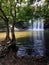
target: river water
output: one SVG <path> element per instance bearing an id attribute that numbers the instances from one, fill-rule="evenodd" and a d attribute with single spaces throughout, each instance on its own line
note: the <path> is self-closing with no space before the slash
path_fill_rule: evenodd
<path id="1" fill-rule="evenodd" d="M 17 56 L 19 57 L 28 56 L 43 56 L 41 57 L 45 56 L 49 56 L 49 31 L 30 31 L 31 33 L 30 32 L 29 36 L 17 39 L 17 44 L 19 48 L 17 52 Z M 27 32 L 28 32 L 28 31 L 27 30 Z"/>

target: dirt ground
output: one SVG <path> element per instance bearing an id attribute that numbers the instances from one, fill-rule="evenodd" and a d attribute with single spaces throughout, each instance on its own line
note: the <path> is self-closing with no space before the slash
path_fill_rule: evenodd
<path id="1" fill-rule="evenodd" d="M 49 65 L 49 62 L 44 61 L 46 60 L 41 60 L 33 58 L 26 58 L 28 57 L 24 58 L 20 58 L 16 57 L 16 54 L 12 51 L 11 51 L 4 57 L 0 58 L 0 65 Z"/>

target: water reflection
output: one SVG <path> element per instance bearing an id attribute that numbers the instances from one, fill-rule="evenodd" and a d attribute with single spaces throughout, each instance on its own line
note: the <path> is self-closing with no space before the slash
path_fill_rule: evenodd
<path id="1" fill-rule="evenodd" d="M 26 54 L 26 48 L 25 47 L 21 47 L 18 49 L 17 56 L 20 57 L 26 56 L 27 52 Z"/>
<path id="2" fill-rule="evenodd" d="M 44 39 L 44 31 L 34 31 L 33 34 L 34 43 L 33 48 L 34 52 L 31 53 L 34 55 L 44 56 L 45 52 L 45 48 Z"/>
<path id="3" fill-rule="evenodd" d="M 45 54 L 45 50 L 44 37 L 44 31 L 34 31 L 30 33 L 30 39 L 29 37 L 28 44 L 31 46 L 27 46 L 27 43 L 26 43 L 26 47 L 25 48 L 22 44 L 22 47 L 20 46 L 17 52 L 17 56 L 20 57 L 29 55 L 34 56 L 44 56 Z M 28 41 L 24 41 L 23 42 L 23 43 L 26 42 L 27 42 Z M 22 40 L 24 39 L 20 39 Z M 27 38 L 26 37 L 26 39 L 27 39 Z M 21 41 L 20 40 L 20 42 L 21 42 Z M 30 42 L 29 43 L 29 41 L 30 41 Z"/>

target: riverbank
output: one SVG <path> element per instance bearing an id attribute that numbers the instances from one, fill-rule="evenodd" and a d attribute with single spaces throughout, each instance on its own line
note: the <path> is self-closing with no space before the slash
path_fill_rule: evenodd
<path id="1" fill-rule="evenodd" d="M 9 52 L 5 57 L 1 58 L 0 59 L 0 65 L 49 65 L 49 62 L 46 61 L 45 58 L 38 59 L 36 58 L 20 58 L 16 57 L 16 55 L 12 50 L 10 51 Z"/>
<path id="2" fill-rule="evenodd" d="M 26 37 L 30 35 L 32 33 L 29 31 L 19 31 L 15 32 L 15 35 L 16 39 Z M 6 36 L 6 32 L 0 32 L 0 41 L 4 40 Z M 11 37 L 11 32 L 10 34 L 10 39 Z"/>
<path id="3" fill-rule="evenodd" d="M 35 56 L 37 57 L 30 57 L 32 56 L 28 57 L 29 56 L 18 58 L 17 56 L 17 52 L 12 51 L 12 49 L 10 49 L 8 53 L 4 56 L 1 58 L 0 59 L 0 65 L 49 65 L 49 58 L 47 57 L 41 57 Z M 18 38 L 23 37 L 21 38 L 28 36 L 32 33 L 33 35 L 34 33 L 26 31 L 25 32 L 23 31 L 19 32 L 15 32 L 16 38 Z M 49 36 L 49 32 L 45 32 L 45 38 L 46 42 L 45 40 L 46 47 L 47 51 L 46 49 L 46 54 L 48 54 L 47 56 L 49 56 Z M 33 37 L 29 38 L 28 41 L 27 38 L 22 42 L 21 41 L 21 45 L 23 42 L 26 43 L 26 40 L 29 44 L 31 43 L 33 39 L 31 38 Z M 39 35 L 38 35 L 40 38 L 41 39 L 44 37 L 40 37 L 41 34 L 38 32 Z M 30 39 L 32 39 L 30 42 L 28 42 L 29 40 Z M 20 39 L 22 40 L 24 39 Z M 18 35 L 18 36 L 17 37 L 17 35 Z M 31 36 L 32 36 L 32 35 L 31 34 Z M 42 35 L 42 36 L 43 36 L 44 35 Z M 5 44 L 6 46 L 6 43 Z M 11 43 L 10 42 L 10 44 L 11 44 Z M 37 46 L 37 43 L 36 44 Z M 42 42 L 42 44 L 43 44 L 43 43 Z M 11 47 L 10 46 L 10 48 L 11 48 Z M 15 48 L 15 47 L 14 46 L 14 48 Z M 40 48 L 41 48 L 41 47 L 40 46 Z M 6 53 L 6 52 L 5 51 L 5 53 Z"/>

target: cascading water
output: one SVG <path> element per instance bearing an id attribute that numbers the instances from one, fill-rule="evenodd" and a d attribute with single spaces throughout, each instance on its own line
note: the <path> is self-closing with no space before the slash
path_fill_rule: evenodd
<path id="1" fill-rule="evenodd" d="M 33 21 L 33 30 L 38 30 L 36 31 L 40 30 L 44 30 L 44 23 L 42 18 L 38 18 L 34 23 Z"/>
<path id="2" fill-rule="evenodd" d="M 44 28 L 44 23 L 42 18 L 38 18 L 36 21 L 34 18 L 33 23 L 33 25 L 31 20 L 29 21 L 30 27 L 29 25 L 28 30 L 33 30 L 34 32 L 34 30 L 38 31 L 42 30 L 43 32 Z"/>

